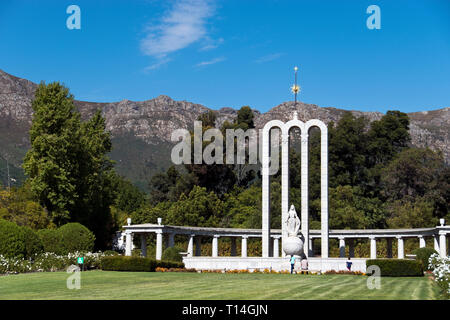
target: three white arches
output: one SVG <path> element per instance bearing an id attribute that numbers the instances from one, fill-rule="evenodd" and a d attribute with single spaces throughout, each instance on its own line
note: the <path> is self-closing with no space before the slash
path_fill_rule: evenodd
<path id="1" fill-rule="evenodd" d="M 272 255 L 270 243 L 270 183 L 269 166 L 270 156 L 269 147 L 270 141 L 269 136 L 271 128 L 279 128 L 281 131 L 282 147 L 281 166 L 281 180 L 282 184 L 281 199 L 281 203 L 282 221 L 286 220 L 289 208 L 289 133 L 292 128 L 299 128 L 301 133 L 301 232 L 303 236 L 304 250 L 306 256 L 310 256 L 309 233 L 309 225 L 308 184 L 308 132 L 311 127 L 318 127 L 321 132 L 321 254 L 322 258 L 328 258 L 328 147 L 328 133 L 327 126 L 321 121 L 317 119 L 310 120 L 305 123 L 297 118 L 296 112 L 293 119 L 285 123 L 279 120 L 273 120 L 266 123 L 263 129 L 262 150 L 262 257 L 268 257 Z M 282 223 L 282 246 L 287 233 L 286 226 Z"/>

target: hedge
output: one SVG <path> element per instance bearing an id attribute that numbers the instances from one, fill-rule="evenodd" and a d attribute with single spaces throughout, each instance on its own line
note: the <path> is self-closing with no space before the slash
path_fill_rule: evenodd
<path id="1" fill-rule="evenodd" d="M 94 247 L 95 237 L 93 233 L 86 227 L 79 223 L 68 223 L 58 228 L 58 231 L 61 235 L 62 254 L 65 254 L 78 251 L 83 252 L 91 252 Z"/>
<path id="2" fill-rule="evenodd" d="M 24 230 L 15 223 L 0 219 L 0 254 L 7 258 L 25 258 L 25 237 Z"/>
<path id="3" fill-rule="evenodd" d="M 370 259 L 366 261 L 366 268 L 372 265 L 376 265 L 380 268 L 381 276 L 392 276 L 396 277 L 417 276 L 424 276 L 422 262 L 416 260 L 398 259 Z"/>
<path id="4" fill-rule="evenodd" d="M 157 267 L 166 268 L 184 268 L 184 264 L 179 262 L 167 261 L 161 260 L 161 261 L 149 258 L 140 257 L 122 256 L 109 256 L 101 258 L 100 266 L 102 270 L 109 271 L 124 271 L 147 272 L 154 272 Z"/>
<path id="5" fill-rule="evenodd" d="M 25 248 L 24 253 L 25 258 L 33 258 L 37 255 L 42 253 L 44 249 L 43 248 L 43 244 L 39 236 L 31 228 L 24 226 L 22 228 L 24 235 L 24 244 Z"/>
<path id="6" fill-rule="evenodd" d="M 62 241 L 61 233 L 56 229 L 42 229 L 37 232 L 37 234 L 40 238 L 42 242 L 44 249 L 45 252 L 51 252 L 60 255 L 63 253 L 63 249 L 61 239 Z"/>
<path id="7" fill-rule="evenodd" d="M 416 256 L 416 260 L 421 261 L 423 266 L 424 270 L 428 271 L 430 270 L 429 265 L 429 259 L 432 254 L 437 254 L 437 251 L 431 248 L 427 248 L 425 247 L 423 248 L 419 248 L 413 251 L 413 255 L 414 253 Z"/>
<path id="8" fill-rule="evenodd" d="M 162 255 L 162 260 L 169 261 L 183 262 L 182 261 L 182 257 L 180 254 L 180 252 L 184 252 L 182 251 L 184 250 L 178 247 L 170 247 L 165 250 L 164 251 Z"/>

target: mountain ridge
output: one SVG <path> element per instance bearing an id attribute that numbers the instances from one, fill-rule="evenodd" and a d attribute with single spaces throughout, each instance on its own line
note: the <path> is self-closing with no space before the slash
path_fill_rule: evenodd
<path id="1" fill-rule="evenodd" d="M 212 109 L 200 104 L 186 101 L 176 101 L 166 95 L 160 95 L 152 99 L 141 101 L 133 101 L 126 99 L 116 102 L 94 102 L 75 100 L 74 103 L 84 120 L 91 117 L 97 110 L 101 111 L 106 120 L 106 129 L 111 132 L 113 147 L 111 158 L 115 160 L 118 172 L 127 177 L 144 189 L 150 176 L 156 172 L 164 170 L 170 165 L 170 152 L 172 144 L 170 137 L 173 130 L 180 128 L 192 129 L 194 122 L 200 114 Z M 23 157 L 30 146 L 28 132 L 31 125 L 32 114 L 31 103 L 38 84 L 9 74 L 0 69 L 0 136 L 4 138 L 0 139 L 0 167 L 6 158 L 14 167 L 14 174 L 18 175 Z M 419 147 L 429 147 L 435 150 L 442 150 L 447 163 L 450 163 L 450 107 L 434 110 L 408 113 L 411 121 L 410 130 L 413 145 Z M 299 119 L 305 121 L 315 118 L 320 119 L 327 124 L 331 121 L 337 122 L 347 110 L 331 107 L 322 107 L 312 104 L 288 101 L 275 106 L 265 113 L 254 110 L 256 128 L 261 129 L 266 122 L 275 119 L 286 121 L 292 117 L 293 112 L 297 111 Z M 229 107 L 225 107 L 215 111 L 217 115 L 216 125 L 220 126 L 226 120 L 233 121 L 237 114 L 237 110 Z M 380 112 L 367 112 L 350 110 L 356 116 L 366 116 L 370 121 L 379 120 L 384 114 Z M 4 176 L 4 172 L 0 169 L 0 175 Z"/>

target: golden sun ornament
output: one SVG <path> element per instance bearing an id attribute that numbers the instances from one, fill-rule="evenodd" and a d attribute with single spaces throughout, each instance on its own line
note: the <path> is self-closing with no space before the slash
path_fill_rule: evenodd
<path id="1" fill-rule="evenodd" d="M 291 88 L 292 93 L 297 94 L 299 91 L 300 93 L 300 86 L 296 85 L 293 85 Z"/>

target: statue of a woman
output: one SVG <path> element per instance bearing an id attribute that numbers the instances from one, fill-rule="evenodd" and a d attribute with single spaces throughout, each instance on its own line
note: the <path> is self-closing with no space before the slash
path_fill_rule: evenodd
<path id="1" fill-rule="evenodd" d="M 288 213 L 288 217 L 285 223 L 287 227 L 288 237 L 292 236 L 297 237 L 299 232 L 300 226 L 300 220 L 297 215 L 294 205 L 292 204 Z"/>

